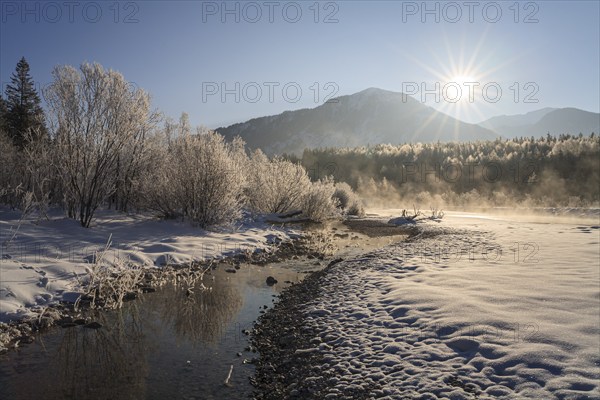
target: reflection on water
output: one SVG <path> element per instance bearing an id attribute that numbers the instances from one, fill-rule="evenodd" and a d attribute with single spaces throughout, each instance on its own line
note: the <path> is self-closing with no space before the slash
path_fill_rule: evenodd
<path id="1" fill-rule="evenodd" d="M 0 397 L 8 399 L 65 398 L 71 399 L 91 398 L 135 398 L 138 394 L 146 392 L 146 383 L 144 378 L 149 371 L 144 349 L 147 345 L 137 307 L 133 304 L 125 309 L 112 313 L 108 316 L 98 315 L 96 319 L 105 328 L 95 330 L 78 327 L 62 330 L 50 335 L 39 337 L 39 343 L 26 347 L 18 353 L 4 355 L 9 361 L 3 360 L 1 371 Z"/>
<path id="2" fill-rule="evenodd" d="M 244 265 L 234 274 L 225 272 L 223 265 L 205 277 L 204 283 L 210 290 L 195 289 L 190 292 L 180 287 L 168 286 L 156 293 L 148 294 L 136 301 L 127 303 L 122 310 L 92 314 L 93 319 L 104 326 L 99 329 L 86 329 L 80 326 L 69 328 L 58 328 L 37 338 L 36 342 L 19 350 L 0 356 L 0 399 L 193 399 L 246 398 L 253 392 L 248 379 L 254 372 L 252 365 L 243 363 L 244 358 L 249 359 L 257 355 L 243 350 L 248 344 L 242 329 L 250 329 L 262 306 L 272 304 L 273 295 L 282 289 L 286 280 L 296 282 L 300 280 L 302 275 L 287 268 L 268 266 L 264 267 Z M 265 280 L 268 275 L 276 276 L 280 283 L 272 287 L 266 285 Z M 231 386 L 223 385 L 232 364 Z"/>
<path id="3" fill-rule="evenodd" d="M 178 339 L 190 340 L 194 343 L 215 343 L 222 335 L 228 323 L 234 315 L 238 313 L 243 303 L 242 294 L 239 287 L 232 284 L 230 280 L 216 280 L 210 284 L 211 290 L 194 289 L 189 293 L 186 288 L 169 286 L 165 291 L 164 295 L 160 297 L 147 296 L 147 300 L 151 308 L 158 311 L 164 325 L 171 326 Z"/>
<path id="4" fill-rule="evenodd" d="M 66 329 L 61 341 L 55 358 L 51 358 L 49 369 L 56 373 L 55 382 L 49 382 L 49 386 L 55 384 L 61 389 L 61 395 L 65 398 L 84 398 L 92 396 L 99 398 L 135 397 L 139 393 L 145 393 L 146 389 L 145 377 L 148 371 L 147 359 L 144 355 L 144 349 L 147 345 L 144 336 L 137 306 L 133 305 L 122 312 L 115 313 L 109 322 L 106 317 L 99 316 L 98 321 L 107 328 L 94 330 L 86 329 Z"/>

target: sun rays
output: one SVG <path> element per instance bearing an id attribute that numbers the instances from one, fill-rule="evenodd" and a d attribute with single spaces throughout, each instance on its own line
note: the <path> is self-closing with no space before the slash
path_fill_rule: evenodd
<path id="1" fill-rule="evenodd" d="M 417 100 L 430 106 L 443 113 L 464 121 L 480 121 L 485 119 L 485 115 L 490 108 L 497 109 L 503 96 L 510 96 L 510 83 L 505 82 L 504 77 L 507 67 L 516 64 L 518 56 L 507 59 L 498 59 L 493 50 L 486 46 L 487 28 L 475 43 L 470 43 L 464 34 L 459 40 L 450 41 L 451 35 L 445 34 L 441 35 L 438 48 L 430 48 L 430 57 L 434 62 L 425 62 L 421 59 L 411 55 L 404 55 L 408 60 L 421 68 L 426 76 L 421 82 L 409 82 L 419 89 L 409 93 Z M 425 121 L 422 129 L 427 129 L 427 125 L 432 121 Z"/>

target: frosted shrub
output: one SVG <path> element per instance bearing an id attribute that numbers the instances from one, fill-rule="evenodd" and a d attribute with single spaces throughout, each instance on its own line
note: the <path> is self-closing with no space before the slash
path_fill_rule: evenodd
<path id="1" fill-rule="evenodd" d="M 24 164 L 24 174 L 26 187 L 26 191 L 30 194 L 30 199 L 32 210 L 37 210 L 39 218 L 43 216 L 47 218 L 47 211 L 50 205 L 52 189 L 56 186 L 56 170 L 54 166 L 54 160 L 55 156 L 53 150 L 52 143 L 46 139 L 35 140 L 36 134 L 31 130 L 24 135 L 26 139 L 26 144 L 23 148 L 21 154 Z"/>
<path id="2" fill-rule="evenodd" d="M 347 208 L 351 200 L 351 188 L 348 184 L 344 182 L 339 182 L 341 183 L 336 183 L 333 198 L 338 201 L 338 207 L 343 210 Z"/>
<path id="3" fill-rule="evenodd" d="M 252 211 L 260 213 L 283 213 L 302 209 L 303 199 L 310 189 L 311 185 L 310 179 L 302 166 L 279 158 L 269 160 L 262 152 L 258 151 L 252 155 L 247 172 L 247 188 L 246 192 L 248 205 Z"/>
<path id="4" fill-rule="evenodd" d="M 338 203 L 333 197 L 335 190 L 335 186 L 332 179 L 325 179 L 313 183 L 306 194 L 302 197 L 302 206 L 303 216 L 313 221 L 320 222 L 333 217 L 338 213 L 337 207 Z"/>
<path id="5" fill-rule="evenodd" d="M 158 135 L 151 140 L 150 151 L 152 161 L 147 172 L 141 179 L 141 190 L 142 194 L 139 201 L 139 206 L 159 213 L 160 217 L 170 219 L 183 216 L 182 211 L 183 205 L 177 195 L 178 192 L 176 183 L 172 179 L 176 173 L 176 166 L 173 162 L 168 146 L 167 142 L 162 135 Z"/>
<path id="6" fill-rule="evenodd" d="M 159 155 L 162 159 L 145 186 L 151 192 L 154 185 L 154 192 L 150 197 L 151 207 L 161 211 L 166 216 L 182 215 L 200 226 L 205 227 L 233 222 L 241 216 L 242 188 L 242 178 L 238 170 L 238 164 L 240 157 L 236 143 L 226 144 L 222 136 L 214 133 L 192 135 L 186 134 L 173 140 L 167 152 Z"/>
<path id="7" fill-rule="evenodd" d="M 333 199 L 337 201 L 338 207 L 344 211 L 348 215 L 364 216 L 364 210 L 362 202 L 358 196 L 347 183 L 343 182 L 339 182 L 335 184 L 335 190 L 333 195 Z"/>
<path id="8" fill-rule="evenodd" d="M 136 133 L 134 137 L 125 144 L 117 158 L 115 169 L 115 189 L 113 194 L 110 199 L 110 204 L 115 206 L 117 210 L 126 212 L 130 211 L 130 207 L 140 202 L 140 186 L 144 175 L 151 167 L 151 165 L 154 161 L 151 149 L 154 144 L 154 139 L 149 132 L 143 130 Z M 154 124 L 157 117 L 154 113 L 152 123 Z"/>
<path id="9" fill-rule="evenodd" d="M 350 203 L 349 207 L 345 210 L 347 215 L 352 215 L 362 217 L 365 215 L 364 208 L 362 202 L 357 197 L 356 200 Z"/>
<path id="10" fill-rule="evenodd" d="M 268 159 L 261 151 L 257 151 L 252 156 L 248 164 L 246 176 L 246 195 L 247 203 L 251 210 L 258 213 L 285 213 L 300 210 L 305 218 L 315 221 L 322 221 L 338 214 L 337 206 L 338 200 L 333 198 L 335 186 L 332 180 L 328 179 L 312 183 L 305 170 L 302 166 L 280 158 Z"/>
<path id="11" fill-rule="evenodd" d="M 236 181 L 239 176 L 236 170 L 231 155 L 231 149 L 226 146 L 222 136 L 212 133 L 195 136 L 185 136 L 175 150 L 175 158 L 178 168 L 177 177 L 180 181 L 180 188 L 185 196 L 183 200 L 184 208 L 184 214 L 193 221 L 204 227 L 233 221 L 240 217 L 241 206 L 239 201 L 241 192 L 241 185 Z"/>

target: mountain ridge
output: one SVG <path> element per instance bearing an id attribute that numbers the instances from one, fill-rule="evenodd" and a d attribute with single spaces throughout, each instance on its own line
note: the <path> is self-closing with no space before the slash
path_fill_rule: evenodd
<path id="1" fill-rule="evenodd" d="M 242 137 L 250 148 L 260 148 L 267 154 L 293 153 L 300 154 L 305 148 L 341 146 L 350 147 L 381 143 L 399 144 L 409 141 L 437 141 L 491 139 L 496 137 L 495 133 L 478 125 L 461 121 L 421 103 L 406 94 L 375 88 L 369 88 L 353 94 L 340 96 L 314 108 L 306 108 L 263 117 L 254 118 L 247 121 L 215 129 L 229 139 L 238 136 Z"/>
<path id="2" fill-rule="evenodd" d="M 551 133 L 556 135 L 564 133 L 577 134 L 581 132 L 587 134 L 600 131 L 600 114 L 573 108 L 544 108 L 523 114 L 495 116 L 477 124 L 464 122 L 426 105 L 403 93 L 371 87 L 353 94 L 338 96 L 316 107 L 285 111 L 279 114 L 259 117 L 215 129 L 229 140 L 241 136 L 251 150 L 259 148 L 269 155 L 286 153 L 300 155 L 305 148 L 328 147 L 353 147 L 383 143 L 398 144 L 414 142 L 494 140 L 499 137 L 539 136 Z"/>
<path id="3" fill-rule="evenodd" d="M 505 137 L 524 136 L 536 136 L 545 135 L 548 133 L 555 135 L 566 134 L 582 134 L 599 133 L 600 129 L 600 114 L 571 107 L 559 108 L 550 108 L 548 107 L 523 114 L 495 116 L 479 123 L 479 125 L 492 130 Z"/>

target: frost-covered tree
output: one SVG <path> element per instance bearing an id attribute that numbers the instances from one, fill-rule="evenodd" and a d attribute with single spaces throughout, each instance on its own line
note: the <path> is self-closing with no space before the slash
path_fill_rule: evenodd
<path id="1" fill-rule="evenodd" d="M 65 205 L 68 215 L 79 220 L 82 226 L 89 227 L 96 209 L 116 191 L 120 177 L 117 171 L 122 171 L 136 162 L 141 151 L 131 154 L 132 149 L 144 146 L 145 133 L 152 128 L 154 117 L 150 109 L 149 95 L 140 89 L 133 90 L 121 74 L 115 71 L 105 69 L 98 64 L 89 64 L 85 63 L 78 70 L 70 66 L 58 66 L 53 71 L 54 80 L 47 92 L 47 100 L 51 114 L 52 129 L 56 148 L 55 155 L 56 170 L 59 175 L 63 192 Z"/>
<path id="2" fill-rule="evenodd" d="M 313 221 L 320 222 L 333 217 L 337 214 L 338 200 L 334 197 L 335 187 L 333 180 L 328 178 L 314 182 L 310 185 L 307 191 L 302 197 L 301 207 L 303 216 Z"/>
<path id="3" fill-rule="evenodd" d="M 311 183 L 306 171 L 302 166 L 280 158 L 269 159 L 258 149 L 252 156 L 247 171 L 247 188 L 246 192 L 249 206 L 254 212 L 263 213 L 283 213 L 302 209 L 303 196 L 309 191 Z"/>
<path id="4" fill-rule="evenodd" d="M 23 148 L 26 144 L 28 139 L 37 140 L 46 136 L 46 132 L 44 113 L 40 104 L 40 99 L 35 88 L 33 79 L 30 74 L 30 68 L 28 63 L 24 57 L 18 63 L 14 72 L 11 77 L 11 83 L 7 85 L 5 92 L 7 99 L 7 113 L 6 121 L 9 134 L 15 144 L 19 148 Z"/>
<path id="5" fill-rule="evenodd" d="M 144 189 L 150 208 L 160 212 L 165 217 L 181 216 L 202 227 L 231 223 L 240 217 L 242 204 L 242 179 L 237 166 L 239 159 L 239 143 L 225 143 L 222 136 L 215 133 L 198 133 L 193 135 L 184 130 L 182 135 L 170 139 L 170 146 L 154 147 L 156 165 L 145 180 Z"/>
<path id="6" fill-rule="evenodd" d="M 164 123 L 164 128 L 160 130 L 149 138 L 148 143 L 149 158 L 153 161 L 148 164 L 148 168 L 140 181 L 140 192 L 138 204 L 141 208 L 149 209 L 158 213 L 162 218 L 175 218 L 182 215 L 182 205 L 177 195 L 178 191 L 175 183 L 172 179 L 175 173 L 176 165 L 172 163 L 172 151 L 175 141 L 173 133 L 176 129 L 176 125 L 171 119 L 166 119 Z"/>
<path id="7" fill-rule="evenodd" d="M 115 190 L 110 202 L 115 206 L 117 210 L 127 212 L 134 203 L 139 202 L 139 195 L 141 182 L 143 175 L 149 170 L 149 165 L 153 162 L 151 149 L 153 130 L 159 119 L 159 114 L 155 112 L 148 113 L 146 123 L 140 126 L 132 132 L 130 139 L 126 142 L 117 157 L 115 168 Z"/>
<path id="8" fill-rule="evenodd" d="M 177 163 L 177 177 L 180 181 L 184 202 L 184 212 L 189 219 L 203 227 L 231 222 L 240 217 L 242 187 L 239 181 L 239 175 L 232 156 L 232 149 L 230 145 L 225 143 L 222 136 L 214 133 L 187 135 L 181 138 L 179 144 L 174 150 L 174 159 Z"/>
<path id="9" fill-rule="evenodd" d="M 362 202 L 358 196 L 348 184 L 344 182 L 339 182 L 335 184 L 335 190 L 333 194 L 333 198 L 336 202 L 338 207 L 342 210 L 348 215 L 364 216 L 364 208 Z"/>

